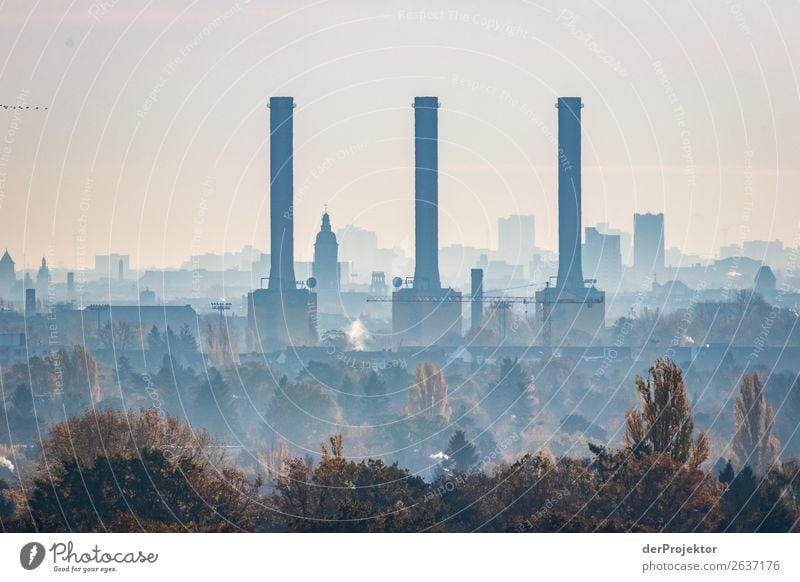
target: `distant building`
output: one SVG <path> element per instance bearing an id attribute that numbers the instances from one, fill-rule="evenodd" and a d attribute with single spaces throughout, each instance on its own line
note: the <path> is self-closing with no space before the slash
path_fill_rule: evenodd
<path id="1" fill-rule="evenodd" d="M 377 233 L 351 225 L 347 225 L 344 229 L 339 229 L 336 234 L 339 247 L 340 255 L 347 260 L 351 261 L 357 274 L 369 272 L 375 267 L 377 267 L 378 259 L 378 250 Z"/>
<path id="2" fill-rule="evenodd" d="M 140 328 L 147 331 L 154 326 L 163 332 L 169 327 L 176 333 L 185 325 L 189 327 L 193 334 L 197 334 L 199 325 L 197 312 L 189 305 L 111 305 L 105 310 L 91 310 L 87 307 L 80 311 L 86 325 L 95 324 L 103 326 L 112 322 L 115 324 L 124 323 L 135 329 Z"/>
<path id="3" fill-rule="evenodd" d="M 762 264 L 780 267 L 785 263 L 784 258 L 785 252 L 782 241 L 776 240 L 770 241 L 760 240 L 752 240 L 748 241 L 744 241 L 742 247 L 742 255 L 762 262 Z"/>
<path id="4" fill-rule="evenodd" d="M 620 249 L 622 264 L 628 266 L 633 265 L 632 246 L 632 236 L 630 232 L 623 231 L 619 229 L 610 228 L 608 223 L 597 223 L 596 229 L 602 234 L 609 235 L 618 235 L 620 238 Z"/>
<path id="5" fill-rule="evenodd" d="M 331 228 L 330 219 L 328 212 L 323 213 L 320 231 L 317 233 L 314 248 L 314 257 L 312 267 L 312 275 L 317 281 L 316 292 L 323 294 L 331 292 L 338 292 L 340 288 L 340 271 L 338 263 L 338 245 L 336 237 Z"/>
<path id="6" fill-rule="evenodd" d="M 11 257 L 7 250 L 6 250 L 0 260 L 0 295 L 5 296 L 9 295 L 16 282 L 15 263 Z"/>
<path id="7" fill-rule="evenodd" d="M 68 272 L 67 275 L 66 289 L 67 293 L 67 301 L 74 301 L 75 297 L 75 272 Z"/>
<path id="8" fill-rule="evenodd" d="M 754 281 L 754 291 L 765 298 L 769 298 L 775 295 L 777 288 L 776 278 L 772 270 L 769 266 L 761 266 L 757 272 Z"/>
<path id="9" fill-rule="evenodd" d="M 371 276 L 371 282 L 369 292 L 371 295 L 384 296 L 388 294 L 388 285 L 387 287 L 385 272 L 381 271 L 374 271 Z"/>
<path id="10" fill-rule="evenodd" d="M 7 365 L 12 362 L 20 360 L 27 359 L 28 353 L 25 333 L 19 332 L 14 333 L 4 332 L 0 332 L 0 365 Z"/>
<path id="11" fill-rule="evenodd" d="M 535 217 L 531 215 L 512 215 L 506 218 L 498 218 L 498 258 L 512 264 L 527 265 L 533 256 L 535 241 Z"/>
<path id="12" fill-rule="evenodd" d="M 43 256 L 41 263 L 41 265 L 38 271 L 36 281 L 36 293 L 40 301 L 44 304 L 50 302 L 49 291 L 51 279 L 51 275 L 45 258 Z"/>
<path id="13" fill-rule="evenodd" d="M 665 265 L 664 254 L 664 213 L 652 214 L 647 214 L 634 214 L 634 247 L 633 251 L 634 271 L 638 278 L 657 276 L 663 272 Z"/>
<path id="14" fill-rule="evenodd" d="M 123 280 L 128 277 L 130 269 L 130 259 L 128 255 L 124 255 L 114 253 L 106 255 L 95 255 L 95 270 L 97 278 L 106 278 Z"/>
<path id="15" fill-rule="evenodd" d="M 741 246 L 736 244 L 732 244 L 730 245 L 725 245 L 720 247 L 720 259 L 724 259 L 734 257 L 739 257 L 743 256 L 743 250 Z"/>
<path id="16" fill-rule="evenodd" d="M 622 262 L 619 235 L 603 234 L 596 227 L 585 227 L 585 240 L 583 250 L 583 266 L 584 274 L 587 278 L 597 280 L 602 288 L 612 289 L 618 287 L 622 274 Z"/>
<path id="17" fill-rule="evenodd" d="M 24 311 L 26 316 L 30 317 L 35 315 L 37 311 L 36 300 L 36 290 L 33 288 L 25 288 L 25 304 Z"/>
<path id="18" fill-rule="evenodd" d="M 156 305 L 156 296 L 155 292 L 149 289 L 141 290 L 139 300 L 140 305 Z"/>

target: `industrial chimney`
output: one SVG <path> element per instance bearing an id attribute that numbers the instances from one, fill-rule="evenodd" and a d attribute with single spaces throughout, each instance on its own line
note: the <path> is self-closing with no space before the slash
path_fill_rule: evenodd
<path id="1" fill-rule="evenodd" d="M 478 329 L 482 326 L 483 303 L 483 269 L 477 268 L 471 269 L 471 328 Z"/>
<path id="2" fill-rule="evenodd" d="M 297 289 L 293 261 L 293 110 L 295 106 L 292 97 L 271 97 L 269 105 L 270 111 L 270 188 L 271 266 L 268 287 L 270 291 L 284 291 Z"/>
<path id="3" fill-rule="evenodd" d="M 559 144 L 558 157 L 559 172 L 558 176 L 559 264 L 557 280 L 557 287 L 561 289 L 576 290 L 585 288 L 582 270 L 581 239 L 581 111 L 582 105 L 580 97 L 563 97 L 558 99 L 558 140 Z"/>
<path id="4" fill-rule="evenodd" d="M 441 290 L 438 261 L 438 111 L 439 105 L 437 97 L 415 97 L 413 106 L 415 115 L 415 270 L 413 288 L 417 290 Z"/>

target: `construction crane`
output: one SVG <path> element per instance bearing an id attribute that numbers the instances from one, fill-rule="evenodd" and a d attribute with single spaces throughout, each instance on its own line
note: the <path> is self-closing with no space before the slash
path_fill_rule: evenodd
<path id="1" fill-rule="evenodd" d="M 390 296 L 368 296 L 366 302 L 406 302 L 471 303 L 476 302 L 487 303 L 501 314 L 498 320 L 499 334 L 505 339 L 508 331 L 507 314 L 512 305 L 542 305 L 541 318 L 543 326 L 544 346 L 552 346 L 552 324 L 551 319 L 552 305 L 556 303 L 567 304 L 581 304 L 600 303 L 604 300 L 597 298 L 575 298 L 559 296 L 555 298 L 550 298 L 550 293 L 545 292 L 543 300 L 528 296 L 512 296 L 490 295 L 473 296 L 457 294 L 451 294 L 440 296 L 419 294 L 395 299 Z M 545 289 L 551 289 L 549 280 L 545 285 Z M 594 283 L 593 279 L 585 282 Z"/>

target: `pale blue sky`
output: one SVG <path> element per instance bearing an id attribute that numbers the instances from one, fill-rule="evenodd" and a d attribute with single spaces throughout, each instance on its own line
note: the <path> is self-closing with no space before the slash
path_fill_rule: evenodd
<path id="1" fill-rule="evenodd" d="M 381 245 L 410 247 L 413 224 L 413 96 L 438 95 L 440 99 L 440 243 L 495 246 L 497 217 L 515 213 L 536 214 L 538 245 L 555 248 L 556 184 L 556 96 L 584 97 L 584 225 L 602 222 L 631 231 L 633 212 L 667 212 L 666 243 L 711 257 L 720 245 L 751 238 L 780 238 L 796 245 L 800 212 L 800 127 L 797 61 L 800 56 L 800 4 L 792 0 L 732 2 L 524 2 L 414 1 L 410 2 L 300 1 L 240 2 L 228 10 L 216 2 L 105 2 L 0 3 L 0 102 L 50 106 L 48 111 L 16 113 L 0 109 L 0 244 L 31 265 L 49 249 L 55 263 L 74 263 L 76 233 L 83 233 L 79 251 L 85 266 L 97 252 L 127 252 L 135 267 L 177 265 L 190 254 L 268 245 L 267 99 L 272 95 L 293 95 L 296 100 L 295 135 L 296 257 L 308 260 L 324 203 L 328 203 L 335 229 L 350 223 L 378 231 Z"/>

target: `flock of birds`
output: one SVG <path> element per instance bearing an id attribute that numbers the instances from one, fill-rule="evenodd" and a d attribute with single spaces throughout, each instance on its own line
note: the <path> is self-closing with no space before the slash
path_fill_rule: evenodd
<path id="1" fill-rule="evenodd" d="M 3 109 L 21 109 L 32 110 L 30 109 L 37 110 L 47 110 L 48 107 L 41 106 L 43 107 L 38 106 L 18 105 L 12 105 L 0 104 Z"/>

